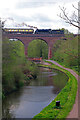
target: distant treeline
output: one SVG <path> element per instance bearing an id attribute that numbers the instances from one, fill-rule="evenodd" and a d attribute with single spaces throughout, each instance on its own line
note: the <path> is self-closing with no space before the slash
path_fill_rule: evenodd
<path id="1" fill-rule="evenodd" d="M 38 58 L 42 57 L 44 59 L 48 59 L 48 46 L 46 42 L 42 40 L 36 39 L 38 40 L 33 40 L 33 41 L 29 43 L 28 50 L 28 57 L 40 57 Z"/>

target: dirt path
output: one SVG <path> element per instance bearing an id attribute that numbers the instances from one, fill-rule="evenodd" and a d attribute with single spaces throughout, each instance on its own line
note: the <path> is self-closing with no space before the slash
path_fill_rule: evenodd
<path id="1" fill-rule="evenodd" d="M 78 91 L 79 91 L 78 89 L 75 101 L 75 104 L 74 104 L 72 109 L 68 116 L 67 115 L 68 120 L 70 118 L 78 118 L 78 109 L 79 111 L 78 106 Z M 71 74 L 75 76 L 77 80 L 78 80 L 78 75 L 72 70 L 68 68 L 66 68 L 60 65 L 56 62 L 52 60 L 47 60 L 62 68 L 69 71 Z M 80 115 L 79 118 L 78 120 L 80 120 Z M 78 81 L 78 82 L 79 82 L 80 81 Z"/>

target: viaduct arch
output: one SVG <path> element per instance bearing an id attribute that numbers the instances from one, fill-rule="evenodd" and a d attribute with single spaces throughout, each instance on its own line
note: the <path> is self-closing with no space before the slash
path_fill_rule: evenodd
<path id="1" fill-rule="evenodd" d="M 3 33 L 3 37 L 6 37 L 10 39 L 17 39 L 21 41 L 24 45 L 25 51 L 25 56 L 28 57 L 27 54 L 28 56 L 28 46 L 30 42 L 36 39 L 39 39 L 45 41 L 48 45 L 48 58 L 49 60 L 52 56 L 52 51 L 53 45 L 57 40 L 64 39 L 64 34 L 27 34 L 19 33 L 21 34 L 14 33 L 16 34 L 7 33 Z"/>

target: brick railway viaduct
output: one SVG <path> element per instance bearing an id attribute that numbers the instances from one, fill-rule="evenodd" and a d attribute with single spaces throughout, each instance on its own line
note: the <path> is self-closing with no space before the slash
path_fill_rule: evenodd
<path id="1" fill-rule="evenodd" d="M 18 39 L 19 40 L 24 44 L 25 52 L 26 57 L 28 57 L 28 47 L 29 43 L 33 40 L 38 39 L 42 40 L 46 42 L 48 46 L 48 58 L 49 60 L 52 56 L 52 49 L 53 45 L 57 40 L 64 39 L 65 40 L 64 34 L 27 34 L 19 33 L 21 34 L 14 33 L 16 34 L 7 33 L 3 33 L 3 38 L 6 37 L 10 39 Z"/>

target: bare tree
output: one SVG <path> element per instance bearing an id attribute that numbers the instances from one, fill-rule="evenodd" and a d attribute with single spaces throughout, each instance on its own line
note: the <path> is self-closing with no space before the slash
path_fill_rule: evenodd
<path id="1" fill-rule="evenodd" d="M 64 7 L 61 8 L 60 6 L 60 8 L 62 12 L 60 13 L 59 17 L 63 19 L 66 23 L 70 23 L 69 24 L 74 26 L 80 29 L 80 1 L 78 4 L 78 8 L 77 8 L 73 5 L 72 5 L 74 9 L 76 10 L 78 14 L 77 15 L 75 11 L 74 11 L 71 17 L 70 18 L 68 12 L 67 14 L 67 9 Z"/>

